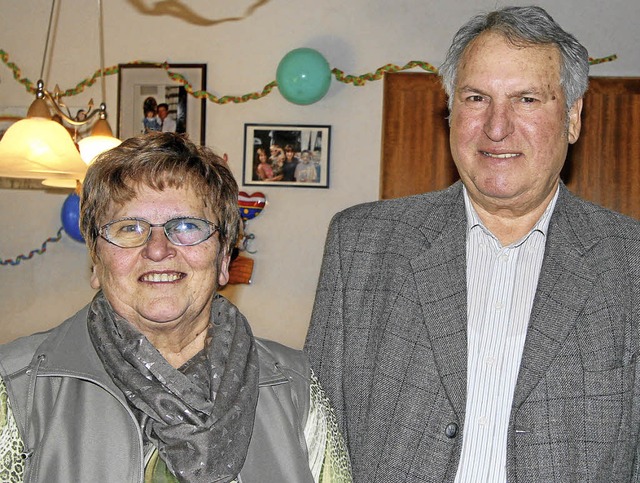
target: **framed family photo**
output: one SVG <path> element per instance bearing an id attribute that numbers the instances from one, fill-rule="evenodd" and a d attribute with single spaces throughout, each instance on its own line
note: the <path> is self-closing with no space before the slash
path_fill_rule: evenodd
<path id="1" fill-rule="evenodd" d="M 262 185 L 284 187 L 298 187 L 329 188 L 329 178 L 330 126 L 322 125 L 251 124 L 245 124 L 244 143 L 243 185 Z"/>
<path id="2" fill-rule="evenodd" d="M 118 109 L 117 136 L 122 140 L 148 131 L 170 131 L 188 134 L 189 138 L 197 144 L 205 145 L 206 111 L 206 100 L 197 98 L 189 94 L 182 83 L 172 80 L 168 73 L 178 74 L 186 79 L 195 91 L 206 91 L 207 64 L 170 64 L 167 69 L 155 64 L 119 64 L 118 85 Z"/>

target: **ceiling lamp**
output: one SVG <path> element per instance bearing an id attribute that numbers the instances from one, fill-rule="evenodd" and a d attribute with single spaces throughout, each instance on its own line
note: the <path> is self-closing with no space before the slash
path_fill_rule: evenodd
<path id="1" fill-rule="evenodd" d="M 26 118 L 15 123 L 6 131 L 0 142 L 0 177 L 43 179 L 47 178 L 76 177 L 83 178 L 86 167 L 82 160 L 76 147 L 67 130 L 59 123 L 52 120 L 44 94 L 43 84 L 39 81 L 37 97 L 30 107 Z"/>
<path id="2" fill-rule="evenodd" d="M 88 114 L 84 120 L 73 119 L 63 111 L 64 104 L 60 102 L 58 89 L 52 94 L 46 90 L 42 80 L 54 14 L 56 0 L 52 0 L 52 4 L 40 79 L 37 83 L 36 98 L 29 109 L 26 118 L 15 123 L 6 131 L 0 142 L 0 177 L 42 179 L 45 186 L 68 187 L 75 187 L 78 181 L 82 181 L 87 167 L 97 155 L 120 144 L 120 140 L 114 137 L 107 120 L 106 106 L 103 102 L 98 109 L 92 109 L 93 101 L 89 102 Z M 80 141 L 77 146 L 67 129 L 59 122 L 52 120 L 52 114 L 76 129 L 95 121 L 90 136 Z M 102 96 L 105 99 L 104 60 L 104 46 L 102 0 L 98 0 L 99 11 L 100 57 Z"/>
<path id="3" fill-rule="evenodd" d="M 80 140 L 78 144 L 80 155 L 83 161 L 88 165 L 95 159 L 95 157 L 103 152 L 117 146 L 122 142 L 118 138 L 114 137 L 112 130 L 107 120 L 106 106 L 103 102 L 100 107 L 100 112 L 99 117 L 92 128 L 91 135 Z"/>

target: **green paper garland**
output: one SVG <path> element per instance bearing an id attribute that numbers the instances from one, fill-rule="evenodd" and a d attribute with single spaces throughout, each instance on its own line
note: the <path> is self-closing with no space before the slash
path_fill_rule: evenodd
<path id="1" fill-rule="evenodd" d="M 271 93 L 274 87 L 277 87 L 277 82 L 273 81 L 267 84 L 262 90 L 238 96 L 229 95 L 218 97 L 208 91 L 195 90 L 185 77 L 179 73 L 170 71 L 168 62 L 155 62 L 133 61 L 128 64 L 135 64 L 163 68 L 171 80 L 184 85 L 186 91 L 191 95 L 199 99 L 206 99 L 211 102 L 222 105 L 230 103 L 241 103 L 262 98 Z M 427 72 L 435 74 L 438 72 L 437 68 L 427 62 L 421 61 L 411 61 L 403 66 L 392 64 L 387 64 L 379 68 L 373 73 L 369 72 L 358 76 L 346 75 L 340 70 L 334 67 L 331 71 L 337 81 L 347 84 L 352 84 L 357 87 L 364 86 L 367 82 L 376 81 L 382 79 L 385 73 L 398 72 L 414 68 L 419 68 Z M 90 77 L 79 82 L 74 88 L 68 89 L 59 93 L 59 97 L 68 97 L 76 95 L 84 91 L 86 87 L 90 87 L 102 76 L 114 75 L 120 71 L 117 65 L 106 68 L 102 71 L 98 70 Z M 36 88 L 31 80 L 21 77 L 21 69 L 14 63 L 9 61 L 9 54 L 0 48 L 0 58 L 5 65 L 13 71 L 13 76 L 20 84 L 24 85 L 27 91 L 35 94 Z M 618 59 L 616 54 L 601 58 L 589 58 L 590 66 Z"/>

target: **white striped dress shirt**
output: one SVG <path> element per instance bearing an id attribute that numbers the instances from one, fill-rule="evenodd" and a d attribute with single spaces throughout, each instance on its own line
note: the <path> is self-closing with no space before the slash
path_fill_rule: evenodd
<path id="1" fill-rule="evenodd" d="M 467 303 L 468 327 L 467 397 L 461 457 L 455 483 L 506 482 L 506 449 L 509 417 L 531 310 L 544 254 L 546 235 L 550 218 L 558 196 L 558 190 L 540 219 L 528 234 L 513 244 L 503 247 L 483 224 L 473 207 L 465 189 L 464 194 L 468 224 L 467 233 Z"/>

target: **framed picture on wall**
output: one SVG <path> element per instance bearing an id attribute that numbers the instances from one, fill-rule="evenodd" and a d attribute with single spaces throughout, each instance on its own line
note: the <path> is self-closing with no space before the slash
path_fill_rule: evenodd
<path id="1" fill-rule="evenodd" d="M 183 83 L 173 80 L 171 74 L 177 74 L 184 79 L 192 86 L 194 91 L 206 91 L 207 64 L 168 64 L 168 70 L 155 64 L 119 64 L 118 85 L 118 109 L 117 135 L 121 140 L 149 131 L 170 131 L 186 133 L 194 143 L 205 145 L 206 111 L 206 100 L 196 98 L 188 93 Z"/>
<path id="2" fill-rule="evenodd" d="M 262 185 L 283 187 L 329 188 L 329 159 L 331 126 L 322 125 L 251 124 L 250 124 L 245 124 L 244 143 L 243 185 Z"/>

